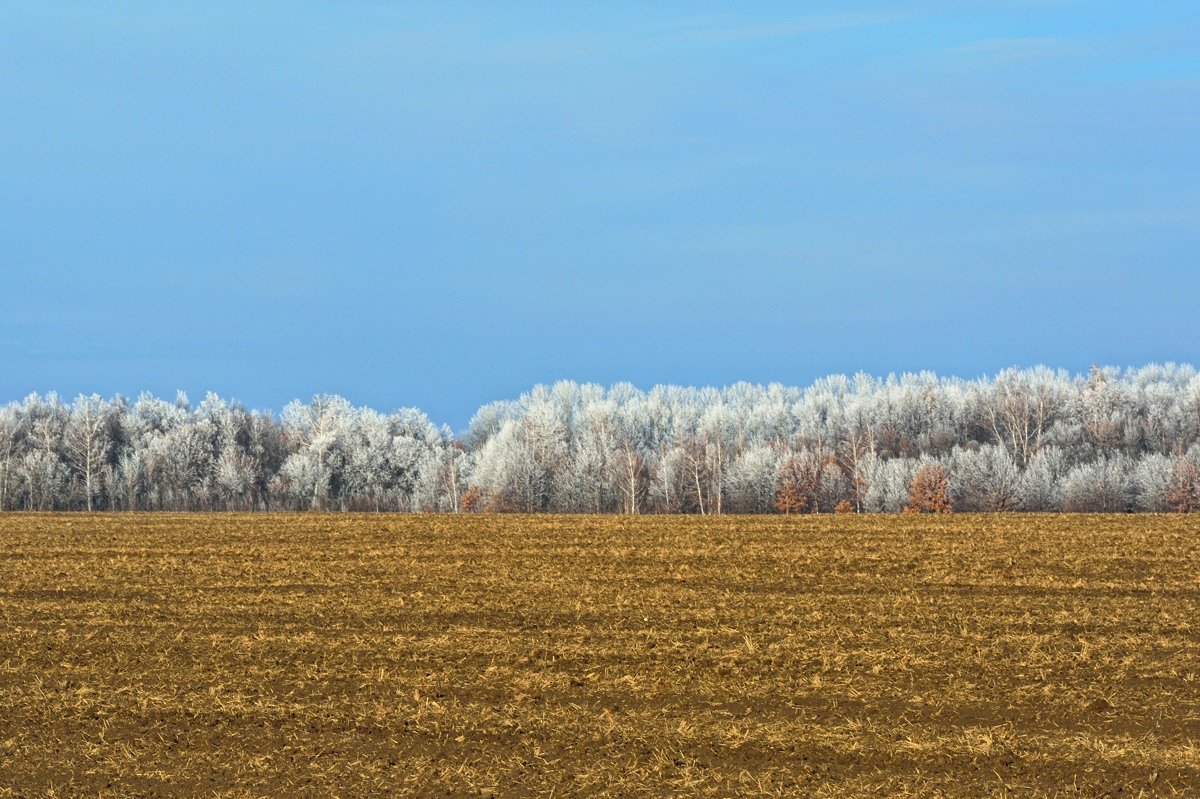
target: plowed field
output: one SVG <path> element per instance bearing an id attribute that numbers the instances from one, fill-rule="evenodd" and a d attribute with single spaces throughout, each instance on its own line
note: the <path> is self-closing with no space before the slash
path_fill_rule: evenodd
<path id="1" fill-rule="evenodd" d="M 200 515 L 0 515 L 0 796 L 361 797 L 421 796 L 998 797 L 1200 796 L 1200 520 L 1186 517 L 1114 516 L 647 518 L 474 516 Z"/>

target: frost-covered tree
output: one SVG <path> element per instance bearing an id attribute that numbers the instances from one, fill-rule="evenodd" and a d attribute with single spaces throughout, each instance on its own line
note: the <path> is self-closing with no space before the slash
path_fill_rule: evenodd
<path id="1" fill-rule="evenodd" d="M 1041 448 L 1045 437 L 1065 400 L 1066 375 L 1056 374 L 1042 367 L 1026 371 L 1010 369 L 1001 372 L 992 382 L 980 386 L 979 392 L 982 423 L 998 445 L 1004 447 L 1017 464 L 1026 464 Z"/>
<path id="2" fill-rule="evenodd" d="M 775 501 L 780 470 L 780 457 L 776 448 L 760 443 L 741 453 L 729 466 L 726 483 L 728 509 L 735 513 L 760 513 Z"/>
<path id="3" fill-rule="evenodd" d="M 44 399 L 35 394 L 28 396 L 21 406 L 28 430 L 26 447 L 21 461 L 19 473 L 24 497 L 24 507 L 33 510 L 51 510 L 69 506 L 69 471 L 63 459 L 63 440 L 69 417 L 69 409 L 52 393 Z"/>
<path id="4" fill-rule="evenodd" d="M 1101 458 L 1096 461 L 1075 466 L 1065 477 L 1063 488 L 1063 510 L 1071 512 L 1124 512 L 1132 509 L 1135 492 L 1130 461 L 1121 454 Z"/>
<path id="5" fill-rule="evenodd" d="M 976 449 L 957 447 L 952 453 L 949 460 L 950 490 L 953 505 L 956 510 L 968 512 L 992 512 L 1013 510 L 1020 504 L 1021 473 L 1014 458 L 1005 446 L 985 445 Z"/>
<path id="6" fill-rule="evenodd" d="M 918 459 L 904 458 L 893 459 L 880 459 L 874 462 L 869 478 L 870 485 L 863 499 L 863 504 L 865 512 L 899 513 L 908 505 L 910 487 L 920 465 Z"/>
<path id="7" fill-rule="evenodd" d="M 1132 484 L 1134 501 L 1136 510 L 1160 513 L 1170 511 L 1170 494 L 1175 471 L 1175 458 L 1156 453 L 1150 453 L 1134 463 L 1130 475 Z"/>
<path id="8" fill-rule="evenodd" d="M 643 513 L 776 512 L 785 464 L 797 466 L 791 490 L 812 510 L 826 511 L 846 502 L 857 511 L 898 511 L 906 505 L 913 475 L 923 461 L 947 468 L 952 502 L 961 509 L 1051 511 L 1076 509 L 1159 510 L 1188 505 L 1190 463 L 1200 464 L 1200 375 L 1191 367 L 1167 364 L 1123 371 L 1101 367 L 1079 376 L 1042 368 L 1007 370 L 990 379 L 940 378 L 932 374 L 830 376 L 803 388 L 742 383 L 723 388 L 603 386 L 565 381 L 482 407 L 459 437 L 436 427 L 418 410 L 379 413 L 331 395 L 289 405 L 279 417 L 210 395 L 194 407 L 183 394 L 171 401 L 143 395 L 134 402 L 88 396 L 66 405 L 54 395 L 38 395 L 0 407 L 0 510 L 117 508 L 130 510 L 301 509 L 407 511 L 477 509 Z"/>
<path id="9" fill-rule="evenodd" d="M 1071 468 L 1062 449 L 1050 445 L 1038 451 L 1033 457 L 1021 475 L 1018 490 L 1018 509 L 1030 512 L 1055 512 L 1061 510 L 1063 498 L 1063 479 Z"/>
<path id="10" fill-rule="evenodd" d="M 113 445 L 114 406 L 97 395 L 85 396 L 80 395 L 72 405 L 63 434 L 63 450 L 68 464 L 78 476 L 82 485 L 86 509 L 90 513 L 94 508 L 94 501 L 107 471 L 109 455 Z"/>
<path id="11" fill-rule="evenodd" d="M 295 448 L 282 465 L 276 483 L 278 491 L 299 507 L 317 510 L 327 509 L 344 500 L 347 483 L 348 444 L 350 439 L 354 410 L 348 401 L 336 395 L 319 395 L 307 404 L 293 402 L 283 409 L 282 421 Z"/>
<path id="12" fill-rule="evenodd" d="M 11 509 L 11 499 L 14 489 L 15 476 L 18 471 L 22 449 L 26 421 L 16 405 L 9 404 L 0 408 L 0 512 Z"/>

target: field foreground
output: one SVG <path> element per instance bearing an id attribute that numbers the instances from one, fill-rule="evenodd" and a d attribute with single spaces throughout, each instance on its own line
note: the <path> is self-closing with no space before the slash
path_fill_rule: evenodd
<path id="1" fill-rule="evenodd" d="M 87 796 L 608 796 L 999 797 L 1200 796 L 1200 522 L 1184 517 L 927 517 L 725 518 L 37 515 L 0 517 L 0 797 Z"/>

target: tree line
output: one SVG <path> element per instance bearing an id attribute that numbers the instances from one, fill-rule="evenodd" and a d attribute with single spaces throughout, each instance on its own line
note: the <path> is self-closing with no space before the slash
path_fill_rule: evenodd
<path id="1" fill-rule="evenodd" d="M 1006 370 L 993 377 L 968 381 L 924 373 L 878 378 L 864 374 L 826 377 L 805 388 L 740 383 L 726 388 L 603 386 L 563 381 L 480 409 L 460 436 L 413 408 L 385 414 L 328 395 L 289 404 L 278 416 L 210 395 L 203 400 L 81 396 L 70 402 L 36 394 L 0 408 L 0 510 L 314 510 L 419 512 L 782 513 L 938 511 L 1200 511 L 1200 376 L 1193 367 L 1168 364 L 1125 370 L 1095 367 L 1084 376 L 1043 368 Z"/>

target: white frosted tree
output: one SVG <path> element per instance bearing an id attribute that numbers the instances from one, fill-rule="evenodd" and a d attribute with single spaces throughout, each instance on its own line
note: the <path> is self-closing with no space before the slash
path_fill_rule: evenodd
<path id="1" fill-rule="evenodd" d="M 614 469 L 622 513 L 637 514 L 642 512 L 644 504 L 650 495 L 658 462 L 658 457 L 654 444 L 658 431 L 658 420 L 654 419 L 652 406 L 645 398 L 628 387 L 624 403 L 617 406 L 615 414 Z"/>
<path id="2" fill-rule="evenodd" d="M 100 489 L 112 445 L 113 406 L 97 395 L 87 396 L 80 395 L 72 405 L 63 436 L 63 449 L 69 464 L 79 477 L 82 484 L 86 511 L 93 511 L 95 498 Z"/>
<path id="3" fill-rule="evenodd" d="M 249 510 L 253 508 L 253 498 L 254 488 L 259 480 L 259 464 L 243 450 L 235 447 L 226 447 L 219 455 L 215 464 L 214 484 L 221 503 L 225 509 Z"/>
<path id="4" fill-rule="evenodd" d="M 617 427 L 615 404 L 605 399 L 588 403 L 581 408 L 573 432 L 569 458 L 570 463 L 563 480 L 563 498 L 568 509 L 583 512 L 602 513 L 613 509 L 616 491 L 615 485 L 619 476 L 616 451 Z"/>
<path id="5" fill-rule="evenodd" d="M 1124 512 L 1132 508 L 1134 497 L 1134 489 L 1129 460 L 1120 454 L 1079 465 L 1066 474 L 1063 487 L 1063 510 L 1070 512 L 1084 512 L 1103 513 Z"/>
<path id="6" fill-rule="evenodd" d="M 477 452 L 475 467 L 471 482 L 486 499 L 488 507 L 495 510 L 531 512 L 542 509 L 540 503 L 548 498 L 550 490 L 545 472 L 536 461 L 537 455 L 524 433 L 521 422 L 511 420 L 504 423 L 498 433 L 487 441 Z"/>
<path id="7" fill-rule="evenodd" d="M 319 395 L 307 404 L 293 402 L 284 409 L 282 420 L 289 438 L 295 442 L 296 449 L 281 466 L 279 485 L 284 494 L 300 505 L 315 510 L 322 510 L 343 499 L 343 488 L 346 481 L 347 443 L 355 411 L 344 398 L 334 395 Z"/>
<path id="8" fill-rule="evenodd" d="M 1171 511 L 1171 489 L 1176 470 L 1176 458 L 1156 453 L 1152 453 L 1144 456 L 1135 463 L 1130 474 L 1133 490 L 1135 506 L 1137 510 L 1160 513 Z"/>
<path id="9" fill-rule="evenodd" d="M 22 485 L 22 490 L 27 498 L 27 507 L 32 510 L 44 511 L 63 507 L 62 503 L 68 484 L 68 471 L 60 459 L 55 455 L 42 449 L 36 449 L 25 454 L 21 462 L 18 477 Z"/>
<path id="10" fill-rule="evenodd" d="M 1020 503 L 1021 473 L 1013 457 L 1004 446 L 985 445 L 977 449 L 955 448 L 948 462 L 952 503 L 956 511 L 975 512 L 997 512 L 1014 510 Z"/>
<path id="11" fill-rule="evenodd" d="M 28 510 L 53 510 L 67 507 L 69 479 L 70 475 L 60 456 L 65 432 L 69 418 L 69 409 L 52 393 L 43 398 L 35 394 L 28 396 L 21 405 L 21 411 L 25 416 L 28 433 L 26 450 L 21 462 L 20 479 Z"/>
<path id="12" fill-rule="evenodd" d="M 457 513 L 463 512 L 463 498 L 468 488 L 473 468 L 473 455 L 467 447 L 456 440 L 448 427 L 444 427 L 439 431 L 440 445 L 437 449 L 437 462 L 434 469 L 425 474 L 426 481 L 433 484 L 426 491 L 434 500 L 424 505 L 424 509 Z"/>
<path id="13" fill-rule="evenodd" d="M 806 388 L 738 383 L 725 388 L 603 386 L 566 382 L 536 387 L 515 401 L 490 403 L 479 410 L 461 440 L 434 427 L 421 412 L 409 409 L 385 415 L 329 395 L 289 405 L 279 419 L 209 394 L 196 408 L 181 394 L 172 402 L 144 395 L 132 404 L 87 395 L 66 406 L 51 394 L 0 407 L 0 509 L 243 509 L 280 507 L 396 511 L 457 510 L 467 498 L 471 507 L 529 511 L 707 513 L 773 509 L 762 500 L 767 460 L 798 464 L 793 486 L 803 488 L 805 509 L 822 510 L 848 499 L 857 511 L 902 509 L 913 471 L 923 459 L 948 467 L 954 506 L 979 510 L 1138 509 L 1189 507 L 1193 470 L 1178 466 L 1184 454 L 1200 445 L 1200 376 L 1193 367 L 1164 364 L 1123 371 L 1097 368 L 1084 377 L 1044 369 L 1006 370 L 993 378 L 970 381 L 919 374 L 822 378 Z"/>
<path id="14" fill-rule="evenodd" d="M 1061 510 L 1063 499 L 1063 482 L 1070 466 L 1063 451 L 1057 447 L 1049 446 L 1039 450 L 1030 461 L 1021 476 L 1018 492 L 1019 496 L 1018 509 L 1030 512 L 1055 512 Z"/>
<path id="15" fill-rule="evenodd" d="M 773 510 L 780 467 L 780 456 L 777 450 L 763 443 L 752 447 L 741 453 L 729 466 L 726 484 L 729 508 L 733 513 L 764 513 Z"/>
<path id="16" fill-rule="evenodd" d="M 908 505 L 910 487 L 920 465 L 920 460 L 908 458 L 880 459 L 874 462 L 874 467 L 870 476 L 870 486 L 865 495 L 863 502 L 866 512 L 898 513 Z"/>
<path id="17" fill-rule="evenodd" d="M 147 476 L 142 451 L 128 445 L 118 454 L 112 484 L 115 506 L 124 510 L 130 511 L 142 509 L 142 503 L 147 490 Z"/>
<path id="18" fill-rule="evenodd" d="M 980 385 L 982 420 L 997 444 L 1004 447 L 1017 464 L 1025 465 L 1041 447 L 1046 433 L 1053 423 L 1064 401 L 1065 374 L 1056 374 L 1044 367 L 1025 371 L 1010 368 L 1002 372 L 993 380 Z"/>
<path id="19" fill-rule="evenodd" d="M 8 404 L 0 408 L 0 512 L 10 509 L 16 472 L 19 468 L 25 428 L 25 420 L 16 404 Z"/>

